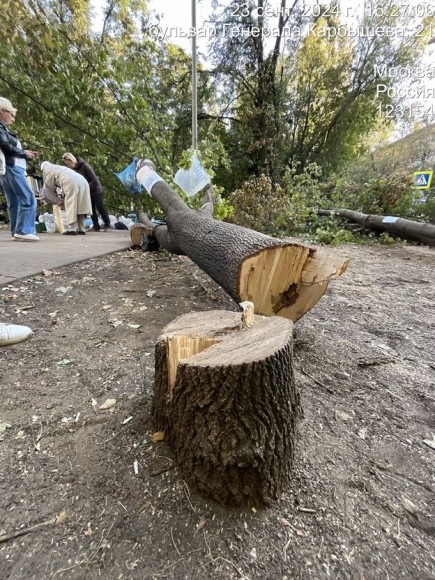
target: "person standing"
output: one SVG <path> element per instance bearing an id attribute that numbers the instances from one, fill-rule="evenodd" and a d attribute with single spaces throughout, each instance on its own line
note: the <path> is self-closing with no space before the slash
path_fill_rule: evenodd
<path id="1" fill-rule="evenodd" d="M 28 241 L 38 241 L 39 237 L 35 235 L 35 227 L 37 203 L 35 196 L 27 181 L 26 175 L 26 160 L 35 159 L 40 155 L 37 151 L 23 150 L 17 135 L 7 128 L 15 121 L 16 110 L 8 99 L 0 97 L 0 148 L 5 155 L 6 167 L 6 173 L 0 176 L 0 182 L 6 196 L 12 236 L 16 239 Z"/>
<path id="2" fill-rule="evenodd" d="M 63 235 L 68 235 L 85 234 L 84 222 L 87 215 L 91 214 L 92 208 L 88 182 L 84 177 L 67 167 L 57 165 L 44 161 L 41 165 L 42 174 L 44 185 L 43 197 L 56 201 L 59 196 L 63 198 L 63 202 L 69 227 L 67 231 L 63 232 Z"/>
<path id="3" fill-rule="evenodd" d="M 104 223 L 104 231 L 110 230 L 110 219 L 107 211 L 104 205 L 103 193 L 104 193 L 102 185 L 91 165 L 79 156 L 75 157 L 72 153 L 68 152 L 63 154 L 62 159 L 67 166 L 83 176 L 89 182 L 92 208 L 92 221 L 94 231 L 100 231 L 100 228 L 97 211 L 99 212 Z"/>

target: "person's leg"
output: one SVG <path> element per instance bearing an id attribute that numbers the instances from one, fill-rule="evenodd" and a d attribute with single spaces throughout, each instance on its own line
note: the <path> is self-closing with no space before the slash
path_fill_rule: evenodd
<path id="1" fill-rule="evenodd" d="M 11 230 L 12 237 L 16 230 L 16 226 L 18 209 L 18 200 L 15 194 L 14 189 L 10 182 L 10 175 L 9 168 L 7 168 L 6 174 L 0 177 L 0 182 L 2 186 L 6 199 L 9 217 Z"/>
<path id="2" fill-rule="evenodd" d="M 104 202 L 103 193 L 93 195 L 92 202 L 96 207 L 100 214 L 106 228 L 110 228 L 110 219 L 107 211 L 104 205 Z"/>
<path id="3" fill-rule="evenodd" d="M 81 235 L 85 234 L 85 228 L 84 224 L 86 216 L 85 214 L 79 214 L 78 217 L 78 232 L 76 233 L 83 234 Z"/>
<path id="4" fill-rule="evenodd" d="M 14 233 L 22 234 L 23 235 L 35 233 L 35 227 L 37 203 L 34 194 L 27 181 L 24 168 L 20 167 L 11 167 L 7 170 L 10 175 L 9 181 L 13 188 L 13 190 L 18 201 L 17 215 Z"/>
<path id="5" fill-rule="evenodd" d="M 91 197 L 92 214 L 91 217 L 93 225 L 93 230 L 96 231 L 100 231 L 100 227 L 97 212 L 97 207 L 95 201 L 95 197 L 93 194 Z"/>

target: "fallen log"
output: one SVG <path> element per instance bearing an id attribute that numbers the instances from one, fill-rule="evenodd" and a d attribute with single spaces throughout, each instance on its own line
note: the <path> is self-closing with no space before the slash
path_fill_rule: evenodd
<path id="1" fill-rule="evenodd" d="M 156 429 L 165 432 L 165 440 L 174 454 L 177 465 L 185 479 L 203 493 L 222 504 L 235 506 L 258 505 L 269 505 L 276 500 L 290 479 L 294 454 L 297 420 L 301 411 L 299 394 L 294 379 L 292 347 L 292 322 L 281 317 L 254 316 L 249 326 L 249 316 L 227 311 L 207 311 L 183 315 L 165 327 L 156 344 L 155 369 L 155 388 L 152 412 Z"/>
<path id="2" fill-rule="evenodd" d="M 268 316 L 278 315 L 296 321 L 315 305 L 325 293 L 330 280 L 340 276 L 347 268 L 349 261 L 299 243 L 286 242 L 246 228 L 213 219 L 212 215 L 213 205 L 210 192 L 206 192 L 206 200 L 201 210 L 192 210 L 180 197 L 154 170 L 151 161 L 141 160 L 138 165 L 137 178 L 166 214 L 166 225 L 156 225 L 142 212 L 139 217 L 141 223 L 131 229 L 131 238 L 136 245 L 146 235 L 154 235 L 161 247 L 174 254 L 187 255 L 231 296 L 236 302 L 249 301 L 254 303 L 256 313 Z"/>
<path id="3" fill-rule="evenodd" d="M 337 215 L 360 224 L 364 227 L 373 229 L 377 231 L 386 232 L 404 239 L 419 242 L 431 246 L 435 246 L 435 225 L 429 224 L 392 216 L 387 216 L 371 214 L 367 214 L 347 209 L 340 208 L 331 210 L 319 210 L 317 215 L 326 216 Z"/>

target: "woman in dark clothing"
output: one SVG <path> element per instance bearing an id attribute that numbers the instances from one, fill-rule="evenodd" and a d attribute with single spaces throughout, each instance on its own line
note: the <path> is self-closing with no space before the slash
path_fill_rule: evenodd
<path id="1" fill-rule="evenodd" d="M 92 219 L 94 231 L 100 231 L 100 227 L 97 212 L 99 212 L 104 223 L 104 229 L 107 230 L 110 228 L 110 219 L 107 211 L 104 205 L 103 192 L 103 188 L 94 170 L 90 164 L 80 157 L 76 157 L 71 153 L 65 153 L 62 157 L 62 159 L 67 166 L 82 175 L 89 182 L 92 208 Z"/>
<path id="2" fill-rule="evenodd" d="M 39 152 L 23 149 L 17 135 L 8 130 L 8 126 L 14 122 L 16 110 L 8 99 L 0 97 L 0 148 L 5 155 L 6 171 L 4 175 L 0 175 L 0 182 L 6 197 L 11 228 L 11 233 L 14 238 L 29 241 L 36 241 L 40 240 L 35 234 L 36 209 L 37 205 L 36 199 L 27 181 L 26 174 L 26 160 L 34 159 L 39 156 Z"/>

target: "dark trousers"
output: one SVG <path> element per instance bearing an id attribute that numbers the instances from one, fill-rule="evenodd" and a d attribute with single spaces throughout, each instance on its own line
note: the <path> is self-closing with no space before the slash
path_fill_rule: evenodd
<path id="1" fill-rule="evenodd" d="M 104 222 L 106 228 L 110 228 L 110 219 L 107 211 L 104 205 L 103 197 L 103 193 L 91 194 L 92 216 L 93 227 L 95 231 L 101 230 L 100 229 L 98 218 L 97 209 L 100 214 Z"/>

